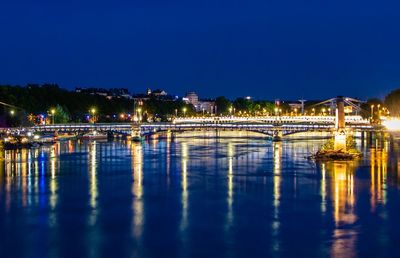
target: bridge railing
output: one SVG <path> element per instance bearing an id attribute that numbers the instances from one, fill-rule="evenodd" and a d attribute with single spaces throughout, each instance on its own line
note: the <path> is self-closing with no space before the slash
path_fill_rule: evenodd
<path id="1" fill-rule="evenodd" d="M 257 122 L 280 123 L 299 123 L 303 122 L 330 123 L 335 123 L 335 116 L 267 116 L 247 117 L 226 116 L 222 117 L 190 117 L 186 118 L 178 117 L 172 122 L 177 123 L 204 122 L 224 123 L 229 122 Z M 360 116 L 345 116 L 346 123 L 363 124 L 367 124 L 370 122 L 366 119 L 364 119 Z"/>

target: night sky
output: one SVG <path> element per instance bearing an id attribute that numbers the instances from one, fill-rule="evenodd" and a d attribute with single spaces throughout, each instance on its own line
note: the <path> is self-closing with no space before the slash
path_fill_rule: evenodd
<path id="1" fill-rule="evenodd" d="M 81 1 L 1 0 L 0 5 L 0 84 L 57 83 L 61 86 L 72 89 L 77 86 L 90 87 L 125 87 L 136 93 L 144 92 L 146 88 L 162 88 L 171 93 L 181 95 L 188 91 L 197 91 L 201 97 L 227 96 L 231 98 L 249 95 L 258 98 L 310 99 L 325 98 L 341 95 L 364 98 L 375 96 L 382 97 L 391 90 L 400 87 L 400 1 L 364 0 L 347 1 L 333 0 L 277 0 L 273 1 L 263 0 L 199 0 Z"/>

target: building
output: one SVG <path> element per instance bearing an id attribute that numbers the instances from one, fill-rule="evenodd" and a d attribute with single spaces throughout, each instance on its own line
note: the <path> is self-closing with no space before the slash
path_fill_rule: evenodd
<path id="1" fill-rule="evenodd" d="M 166 96 L 168 95 L 166 91 L 159 89 L 157 89 L 153 91 L 151 89 L 147 89 L 147 95 L 157 97 L 161 97 Z"/>
<path id="2" fill-rule="evenodd" d="M 198 101 L 196 107 L 195 105 L 196 112 L 203 112 L 204 114 L 209 113 L 211 114 L 214 113 L 215 107 L 215 100 L 207 99 L 203 100 L 200 100 Z"/>
<path id="3" fill-rule="evenodd" d="M 79 88 L 79 87 L 75 89 L 75 92 L 80 93 L 86 94 L 103 96 L 109 99 L 116 98 L 125 98 L 130 99 L 133 97 L 132 96 L 126 88 L 113 88 L 109 89 L 99 88 Z"/>
<path id="4" fill-rule="evenodd" d="M 196 107 L 198 104 L 199 100 L 198 95 L 194 92 L 188 92 L 185 97 L 184 100 L 185 101 L 190 104 L 191 104 Z"/>

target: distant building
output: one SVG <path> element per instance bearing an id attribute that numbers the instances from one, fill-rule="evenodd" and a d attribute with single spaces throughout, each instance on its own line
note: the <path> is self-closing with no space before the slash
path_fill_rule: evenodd
<path id="1" fill-rule="evenodd" d="M 287 102 L 287 103 L 289 106 L 291 111 L 294 111 L 301 112 L 302 108 L 302 104 L 297 102 Z"/>
<path id="2" fill-rule="evenodd" d="M 148 95 L 149 95 L 157 97 L 167 96 L 168 95 L 166 91 L 159 89 L 155 89 L 157 90 L 151 91 L 149 88 L 148 90 Z M 150 90 L 150 95 L 149 93 Z"/>
<path id="3" fill-rule="evenodd" d="M 198 101 L 196 107 L 195 105 L 196 112 L 210 113 L 210 114 L 214 113 L 215 107 L 215 100 L 207 99 L 203 100 L 200 100 Z"/>
<path id="4" fill-rule="evenodd" d="M 198 95 L 194 92 L 188 92 L 185 97 L 185 100 L 189 103 L 196 107 L 198 105 L 199 99 Z"/>
<path id="5" fill-rule="evenodd" d="M 130 99 L 133 97 L 132 96 L 126 88 L 114 88 L 110 89 L 100 88 L 79 88 L 79 87 L 75 89 L 75 92 L 80 93 L 103 96 L 109 99 L 115 98 L 119 98 L 123 97 L 124 98 Z"/>

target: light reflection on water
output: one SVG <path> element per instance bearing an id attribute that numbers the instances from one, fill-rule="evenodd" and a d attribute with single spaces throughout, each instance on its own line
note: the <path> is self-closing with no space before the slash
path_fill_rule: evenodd
<path id="1" fill-rule="evenodd" d="M 3 152 L 0 167 L 0 233 L 8 238 L 0 243 L 0 257 L 45 256 L 83 254 L 88 257 L 111 256 L 238 256 L 285 256 L 302 255 L 313 256 L 355 257 L 361 255 L 392 256 L 400 251 L 397 243 L 400 236 L 400 206 L 398 144 L 386 142 L 359 143 L 365 156 L 360 161 L 315 163 L 303 158 L 316 150 L 324 141 L 295 141 L 271 142 L 248 134 L 242 135 L 221 133 L 219 139 L 210 132 L 173 138 L 156 138 L 144 143 L 118 142 L 88 142 L 72 141 L 62 142 L 46 148 Z M 43 240 L 40 246 L 35 245 L 38 238 Z"/>

